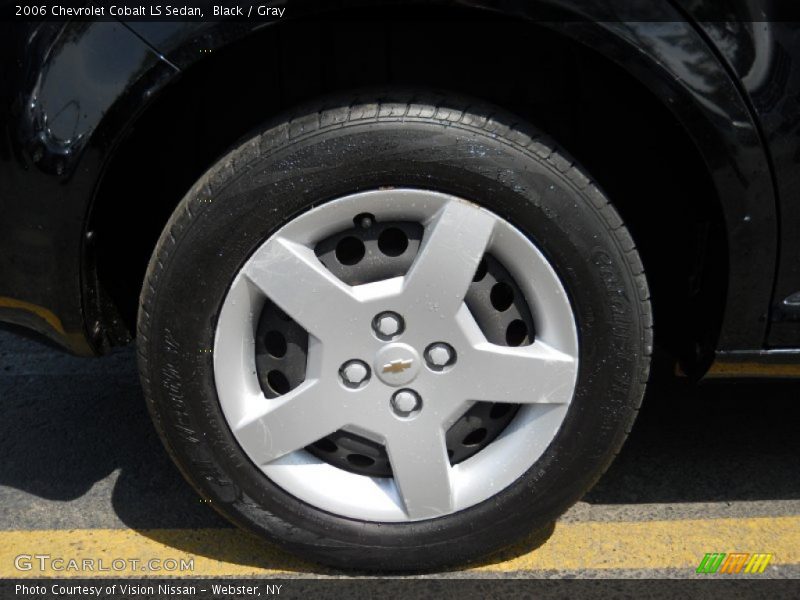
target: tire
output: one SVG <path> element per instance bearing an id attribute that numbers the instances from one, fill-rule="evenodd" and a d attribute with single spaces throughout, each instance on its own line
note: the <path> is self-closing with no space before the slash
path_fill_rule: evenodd
<path id="1" fill-rule="evenodd" d="M 188 481 L 227 519 L 285 549 L 308 559 L 341 568 L 390 571 L 438 569 L 481 558 L 549 525 L 589 489 L 609 465 L 630 430 L 645 390 L 652 344 L 652 323 L 647 282 L 636 248 L 620 217 L 588 175 L 547 137 L 515 117 L 493 107 L 448 96 L 390 92 L 330 100 L 273 123 L 218 161 L 183 198 L 166 226 L 151 259 L 142 290 L 138 320 L 139 366 L 148 407 L 164 445 Z M 255 465 L 229 423 L 217 387 L 215 350 L 221 311 L 240 271 L 273 234 L 317 208 L 349 195 L 393 188 L 428 190 L 470 200 L 521 234 L 546 259 L 566 293 L 577 335 L 576 373 L 567 407 L 548 445 L 525 471 L 501 490 L 457 511 L 399 522 L 385 522 L 342 514 L 292 495 Z M 298 300 L 314 312 L 317 306 L 301 296 Z"/>

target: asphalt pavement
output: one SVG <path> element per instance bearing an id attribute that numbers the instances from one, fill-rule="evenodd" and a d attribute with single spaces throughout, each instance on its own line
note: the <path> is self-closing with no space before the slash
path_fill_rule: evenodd
<path id="1" fill-rule="evenodd" d="M 706 553 L 772 553 L 764 573 L 728 577 L 800 578 L 800 382 L 780 381 L 713 382 L 697 385 L 680 381 L 651 387 L 639 419 L 622 453 L 594 489 L 552 528 L 491 559 L 458 571 L 424 575 L 435 577 L 721 577 L 694 572 Z M 194 494 L 167 457 L 150 423 L 141 392 L 132 347 L 99 359 L 77 358 L 12 333 L 1 332 L 0 343 L 0 578 L 38 575 L 37 571 L 20 572 L 13 564 L 19 552 L 112 557 L 123 547 L 127 555 L 194 558 L 193 576 L 339 576 L 343 574 L 296 559 L 232 527 Z"/>

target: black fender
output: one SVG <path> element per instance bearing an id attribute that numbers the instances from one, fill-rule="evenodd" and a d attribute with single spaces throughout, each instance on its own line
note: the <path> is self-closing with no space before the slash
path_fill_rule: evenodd
<path id="1" fill-rule="evenodd" d="M 3 40 L 4 51 L 0 60 L 5 82 L 0 93 L 7 96 L 0 104 L 0 201 L 5 218 L 0 219 L 0 319 L 35 330 L 77 354 L 92 355 L 103 347 L 103 330 L 114 324 L 99 321 L 101 299 L 90 266 L 91 245 L 86 225 L 93 195 L 105 168 L 127 126 L 162 84 L 178 72 L 158 55 L 132 31 L 119 22 L 45 22 L 16 25 Z"/>
<path id="2" fill-rule="evenodd" d="M 91 231 L 87 231 L 93 196 L 120 140 L 163 88 L 179 77 L 181 70 L 203 59 L 203 50 L 216 50 L 263 27 L 279 27 L 281 23 L 235 22 L 95 22 L 42 26 L 49 29 L 36 47 L 28 47 L 22 81 L 15 85 L 14 113 L 8 120 L 10 161 L 3 160 L 12 189 L 0 190 L 0 195 L 21 216 L 23 230 L 29 223 L 50 238 L 42 247 L 23 247 L 17 234 L 0 243 L 0 311 L 26 315 L 26 323 L 79 353 L 103 352 L 108 332 L 118 326 L 107 311 L 93 271 Z M 668 3 L 643 3 L 632 8 L 627 0 L 545 0 L 541 1 L 435 0 L 428 2 L 534 20 L 588 46 L 618 64 L 655 93 L 685 127 L 705 161 L 720 200 L 728 231 L 730 287 L 718 347 L 724 350 L 762 348 L 764 341 L 776 260 L 777 221 L 775 196 L 768 162 L 756 122 L 737 83 L 697 29 Z M 348 0 L 332 3 L 286 0 L 286 19 L 322 16 L 333 9 L 375 7 L 375 2 Z M 3 309 L 3 297 L 17 303 Z"/>
<path id="3" fill-rule="evenodd" d="M 520 1 L 463 0 L 455 3 L 479 11 L 489 11 L 538 22 L 588 46 L 618 64 L 657 95 L 683 125 L 701 153 L 717 191 L 726 224 L 729 251 L 728 280 L 730 284 L 717 350 L 761 348 L 765 341 L 777 257 L 778 223 L 774 185 L 768 157 L 757 123 L 739 83 L 696 25 L 687 20 L 683 12 L 668 3 L 632 2 L 624 0 L 566 0 Z M 202 59 L 204 51 L 219 49 L 232 39 L 246 33 L 225 23 L 157 23 L 137 22 L 129 25 L 182 69 Z M 324 15 L 332 9 L 323 2 L 287 2 L 287 18 Z M 375 6 L 374 2 L 355 1 L 335 2 L 337 9 Z M 454 4 L 443 0 L 426 4 Z M 254 27 L 273 26 L 262 22 Z"/>

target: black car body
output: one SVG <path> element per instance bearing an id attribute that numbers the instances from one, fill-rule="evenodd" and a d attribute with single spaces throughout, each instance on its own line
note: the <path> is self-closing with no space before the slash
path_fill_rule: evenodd
<path id="1" fill-rule="evenodd" d="M 394 83 L 431 85 L 466 92 L 532 115 L 598 177 L 598 183 L 614 197 L 641 250 L 652 283 L 658 342 L 692 375 L 793 375 L 800 372 L 800 113 L 800 28 L 767 3 L 676 0 L 662 3 L 569 0 L 507 1 L 464 0 L 426 3 L 286 2 L 285 18 L 272 21 L 155 22 L 142 20 L 6 21 L 0 58 L 3 78 L 0 112 L 0 320 L 35 330 L 77 354 L 101 354 L 133 337 L 136 306 L 147 260 L 171 210 L 199 175 L 253 126 L 303 101 L 340 88 Z M 609 135 L 640 175 L 638 182 L 620 176 L 619 158 L 608 158 Z"/>

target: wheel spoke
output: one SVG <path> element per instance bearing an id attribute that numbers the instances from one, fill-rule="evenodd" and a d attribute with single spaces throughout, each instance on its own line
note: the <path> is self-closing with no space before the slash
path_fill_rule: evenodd
<path id="1" fill-rule="evenodd" d="M 340 406 L 336 407 L 325 392 L 323 387 L 317 380 L 305 383 L 279 398 L 264 401 L 275 404 L 257 417 L 244 420 L 234 431 L 240 443 L 254 462 L 263 465 L 308 445 L 339 429 L 344 423 Z"/>
<path id="2" fill-rule="evenodd" d="M 325 337 L 334 338 L 341 333 L 337 325 L 338 321 L 333 315 L 351 314 L 356 310 L 357 304 L 350 287 L 333 275 L 318 259 L 310 248 L 284 238 L 278 238 L 273 240 L 257 253 L 246 266 L 244 272 L 247 278 L 287 314 L 311 334 L 321 339 Z"/>
<path id="3" fill-rule="evenodd" d="M 431 518 L 451 512 L 453 503 L 452 493 L 451 470 L 447 453 L 444 433 L 440 427 L 429 426 L 419 432 L 410 422 L 408 432 L 405 427 L 387 439 L 387 449 L 394 479 L 404 503 L 407 515 L 414 519 Z"/>
<path id="4" fill-rule="evenodd" d="M 450 200 L 426 228 L 426 234 L 419 252 L 406 278 L 405 292 L 412 298 L 418 298 L 427 304 L 427 308 L 449 316 L 454 315 L 460 307 L 480 261 L 490 241 L 496 221 L 496 217 L 472 204 L 459 200 Z"/>
<path id="5" fill-rule="evenodd" d="M 470 381 L 474 384 L 463 389 L 469 400 L 516 403 L 522 404 L 535 403 L 561 404 L 570 402 L 574 387 L 577 368 L 577 362 L 574 358 L 543 343 L 538 341 L 532 345 L 518 348 L 498 346 L 487 343 L 481 343 L 474 348 L 465 359 L 464 370 L 472 375 Z"/>

